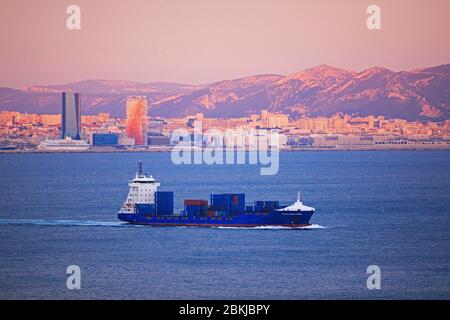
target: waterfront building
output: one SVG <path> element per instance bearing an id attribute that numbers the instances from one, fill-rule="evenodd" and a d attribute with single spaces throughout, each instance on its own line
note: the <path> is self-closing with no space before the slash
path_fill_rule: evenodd
<path id="1" fill-rule="evenodd" d="M 118 141 L 118 145 L 121 146 L 126 146 L 130 147 L 135 145 L 135 139 L 133 138 L 128 137 L 124 136 L 125 137 L 119 137 Z"/>
<path id="2" fill-rule="evenodd" d="M 148 138 L 148 145 L 158 146 L 165 145 L 170 145 L 170 137 L 162 135 L 149 135 Z"/>
<path id="3" fill-rule="evenodd" d="M 119 134 L 115 133 L 93 133 L 92 138 L 92 145 L 94 146 L 105 147 L 109 147 L 118 146 Z"/>

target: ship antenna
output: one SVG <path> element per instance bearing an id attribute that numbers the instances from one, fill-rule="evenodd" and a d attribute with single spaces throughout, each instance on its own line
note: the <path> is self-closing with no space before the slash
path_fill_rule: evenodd
<path id="1" fill-rule="evenodd" d="M 142 161 L 139 161 L 138 164 L 138 173 L 137 171 L 138 176 L 141 176 L 142 174 Z"/>
<path id="2" fill-rule="evenodd" d="M 297 198 L 297 202 L 300 202 L 301 197 L 301 193 L 302 192 L 298 191 Z"/>

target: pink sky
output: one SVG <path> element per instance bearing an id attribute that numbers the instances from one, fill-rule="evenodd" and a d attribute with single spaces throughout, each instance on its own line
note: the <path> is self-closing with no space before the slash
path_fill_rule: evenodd
<path id="1" fill-rule="evenodd" d="M 23 85 L 61 83 L 89 79 L 116 79 L 147 82 L 166 81 L 197 84 L 263 73 L 289 74 L 319 64 L 327 64 L 359 71 L 372 66 L 382 66 L 397 70 L 409 70 L 419 67 L 450 63 L 450 0 L 417 1 L 413 0 L 327 0 L 146 0 L 38 0 L 1 0 L 0 7 L 1 60 L 0 86 L 19 87 Z M 382 31 L 369 31 L 366 27 L 366 9 L 371 3 L 381 6 Z M 74 3 L 81 7 L 82 28 L 79 32 L 66 29 L 66 7 Z"/>

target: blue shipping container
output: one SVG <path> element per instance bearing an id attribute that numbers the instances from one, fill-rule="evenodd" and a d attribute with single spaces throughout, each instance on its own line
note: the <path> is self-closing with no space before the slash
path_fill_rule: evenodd
<path id="1" fill-rule="evenodd" d="M 211 197 L 211 205 L 214 210 L 219 211 L 223 211 L 227 212 L 231 214 L 242 214 L 245 210 L 245 194 L 211 194 L 210 199 Z"/>
<path id="2" fill-rule="evenodd" d="M 214 210 L 219 211 L 230 211 L 230 195 L 228 194 L 211 194 L 210 197 L 210 203 Z"/>
<path id="3" fill-rule="evenodd" d="M 136 213 L 155 214 L 156 212 L 156 208 L 154 204 L 137 204 L 135 205 L 136 211 Z"/>
<path id="4" fill-rule="evenodd" d="M 204 205 L 185 205 L 185 211 L 188 216 L 194 216 L 194 215 L 198 216 L 202 216 L 206 215 L 208 207 Z"/>
<path id="5" fill-rule="evenodd" d="M 279 201 L 264 201 L 264 207 L 267 208 L 277 208 L 279 205 Z"/>
<path id="6" fill-rule="evenodd" d="M 172 215 L 174 212 L 174 194 L 173 192 L 165 191 L 157 191 L 155 194 L 156 214 L 161 215 Z"/>

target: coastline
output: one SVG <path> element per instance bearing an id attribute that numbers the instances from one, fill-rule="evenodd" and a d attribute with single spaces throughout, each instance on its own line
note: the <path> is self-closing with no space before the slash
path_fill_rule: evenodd
<path id="1" fill-rule="evenodd" d="M 404 146 L 406 145 L 375 146 L 329 147 L 330 148 L 322 147 L 309 147 L 303 148 L 299 147 L 291 148 L 281 148 L 279 152 L 310 152 L 333 151 L 337 152 L 342 151 L 348 152 L 357 151 L 450 151 L 450 144 L 448 145 L 418 145 Z M 37 154 L 60 153 L 160 153 L 171 152 L 173 148 L 163 147 L 165 148 L 139 149 L 124 149 L 102 148 L 94 148 L 86 150 L 54 150 L 50 151 L 46 150 L 0 150 L 0 154 Z M 192 150 L 186 149 L 186 151 L 197 152 L 201 150 Z M 248 152 L 253 150 L 244 150 Z M 224 151 L 229 151 L 225 149 Z"/>

